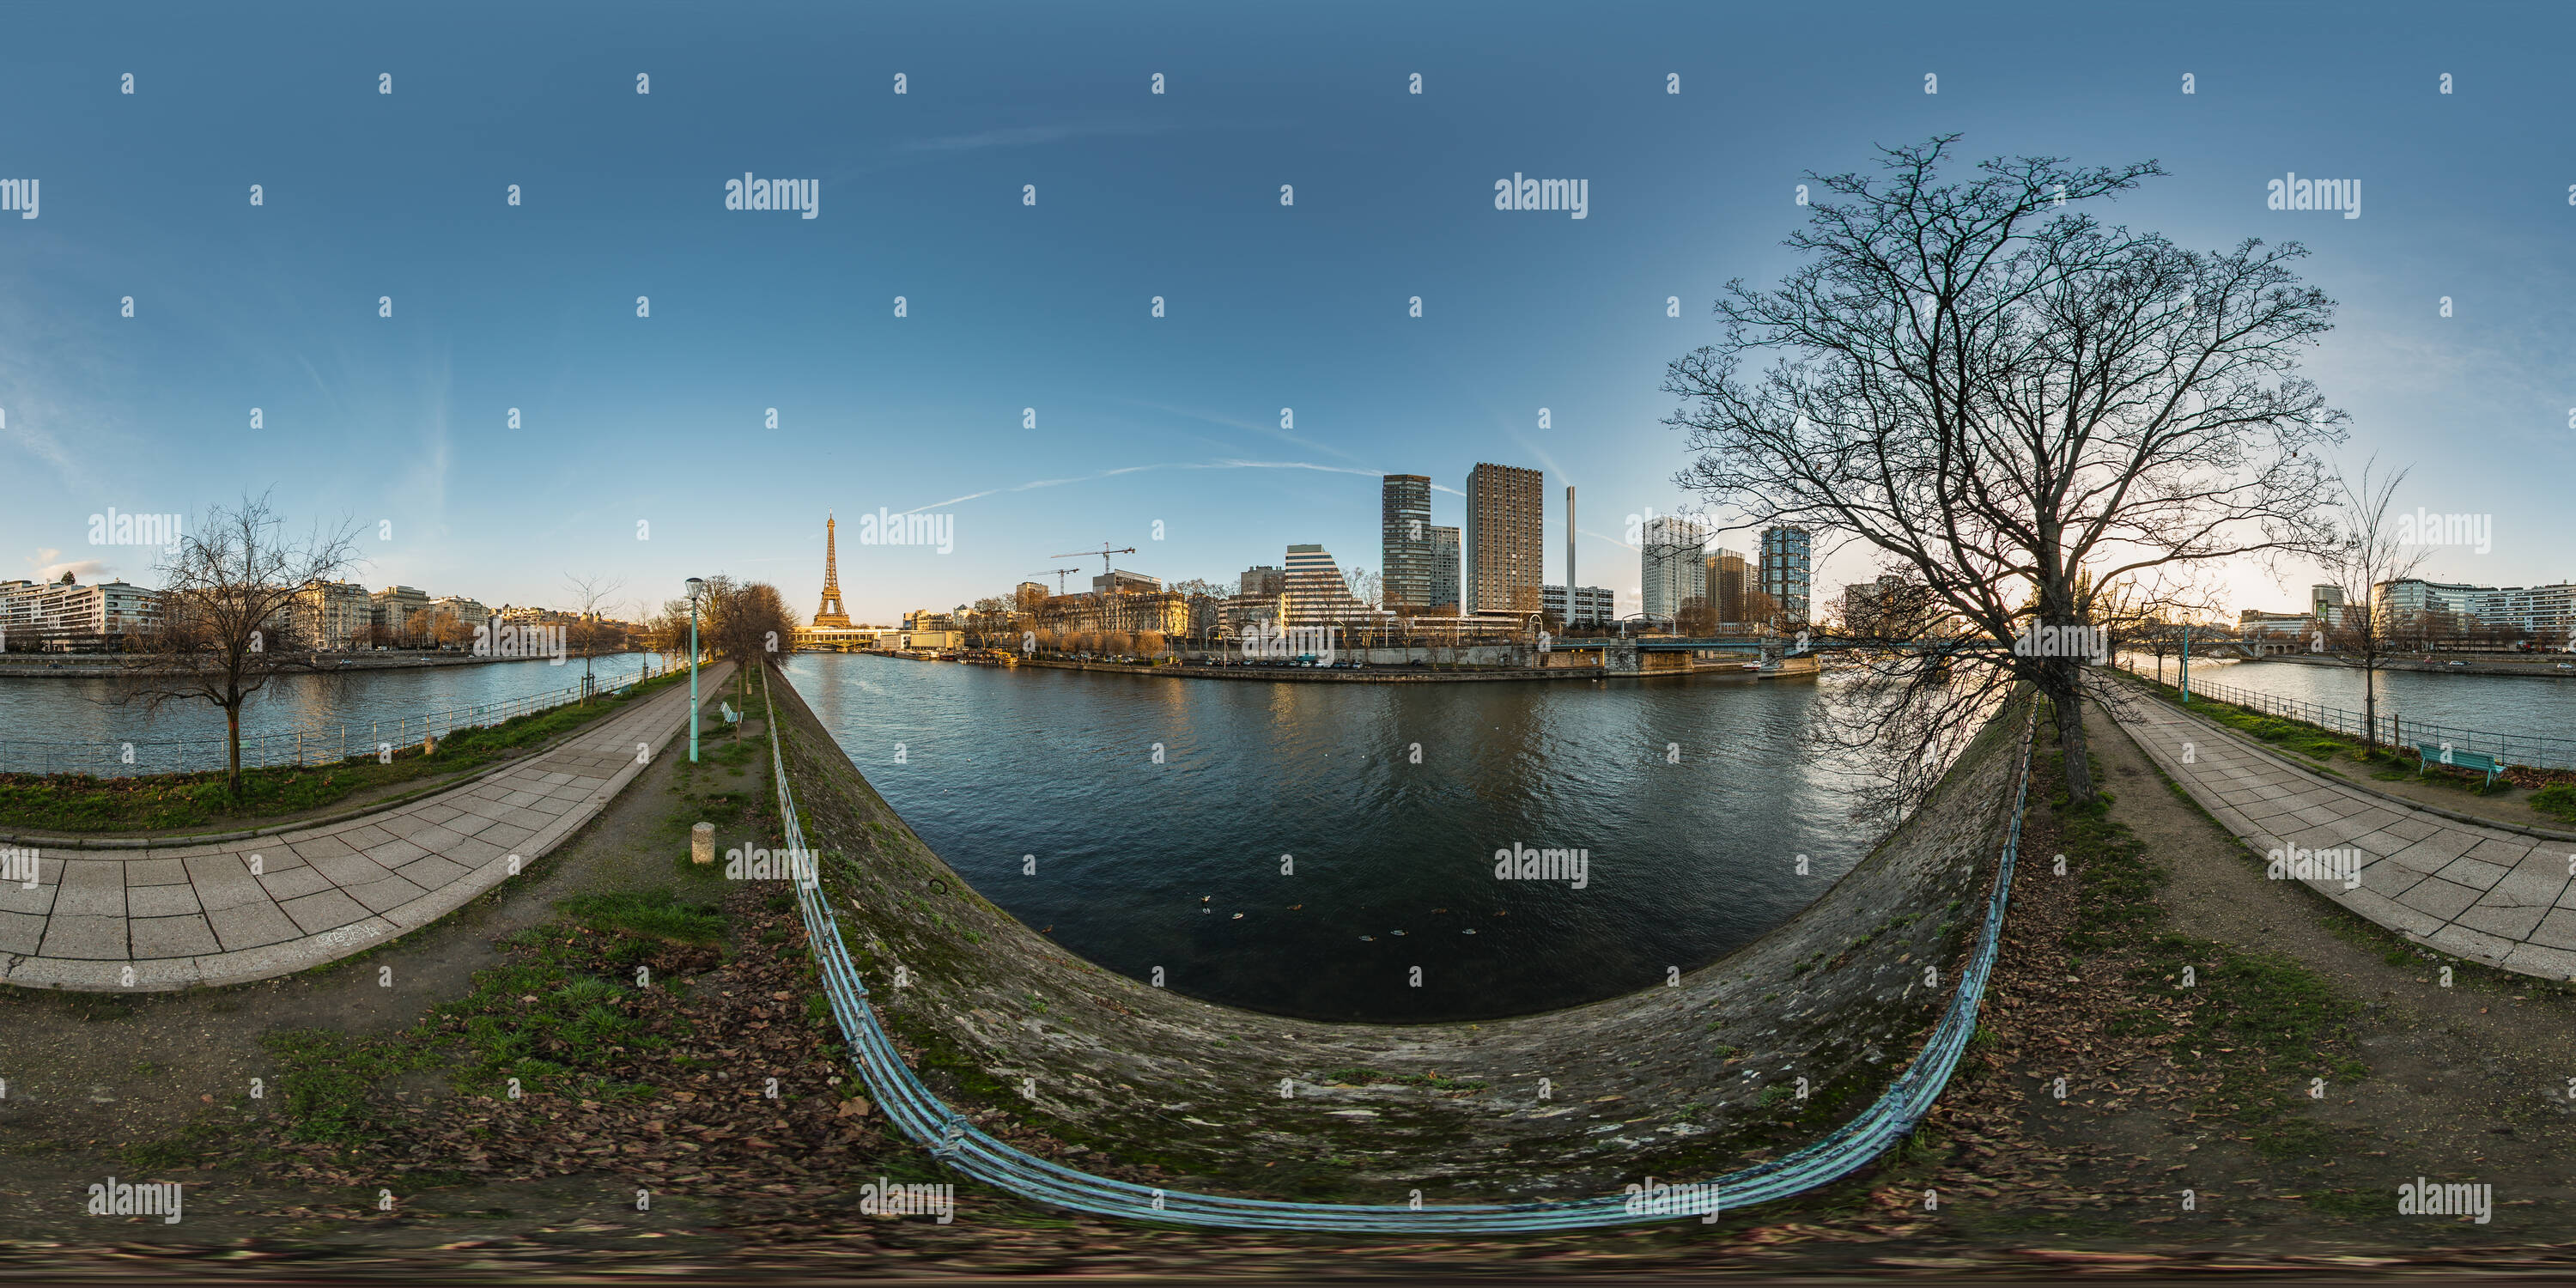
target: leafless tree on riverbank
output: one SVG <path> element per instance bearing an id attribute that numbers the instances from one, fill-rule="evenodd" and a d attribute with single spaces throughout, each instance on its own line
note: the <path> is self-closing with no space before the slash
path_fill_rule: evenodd
<path id="1" fill-rule="evenodd" d="M 2345 603 L 2334 622 L 2320 622 L 2320 636 L 2310 647 L 2332 646 L 2353 654 L 2364 673 L 2365 752 L 2376 748 L 2377 676 L 2387 659 L 2394 625 L 2387 610 L 2376 602 L 2376 586 L 2414 576 L 2430 551 L 2401 544 L 2391 509 L 2396 491 L 2409 472 L 2403 469 L 2377 480 L 2375 459 L 2364 468 L 2359 482 L 2341 481 L 2341 495 L 2331 518 L 2332 535 L 2315 555 L 2330 584 L 2338 588 Z"/>
<path id="2" fill-rule="evenodd" d="M 2309 547 L 2328 485 L 2318 449 L 2341 439 L 2343 418 L 2297 373 L 2297 353 L 2327 330 L 2331 302 L 2291 271 L 2304 249 L 2249 240 L 2226 252 L 2196 252 L 2092 218 L 2084 208 L 2165 172 L 2154 161 L 2088 170 L 2050 158 L 1989 159 L 1963 184 L 1938 180 L 1956 135 L 1886 150 L 1882 176 L 1809 176 L 1827 195 L 1787 244 L 1811 258 L 1770 292 L 1732 283 L 1715 307 L 1725 339 L 1671 363 L 1665 389 L 1687 400 L 1668 423 L 1685 430 L 1696 459 L 1677 481 L 1756 524 L 1789 524 L 1861 544 L 1916 582 L 1957 626 L 1939 647 L 1886 651 L 1869 664 L 1869 700 L 1925 704 L 1955 715 L 1989 707 L 2013 684 L 2027 682 L 2053 701 L 2073 801 L 2095 800 L 2081 722 L 2081 651 L 2052 645 L 2091 625 L 2077 602 L 2086 575 L 2103 587 L 2158 570 Z M 1935 722 L 1910 719 L 1841 731 L 1846 742 L 1902 731 L 1901 757 L 1920 760 Z M 1776 361 L 1758 376 L 1742 370 L 1747 356 L 1767 351 Z"/>
<path id="3" fill-rule="evenodd" d="M 143 635 L 144 652 L 126 655 L 111 700 L 120 705 L 140 704 L 150 714 L 171 703 L 204 700 L 224 714 L 228 729 L 229 757 L 228 788 L 236 798 L 241 794 L 241 721 L 244 705 L 279 673 L 320 669 L 297 600 L 308 589 L 337 579 L 356 565 L 354 523 L 329 532 L 317 526 L 300 544 L 284 541 L 266 497 L 245 497 L 237 510 L 211 506 L 203 520 L 183 537 L 160 569 L 163 587 L 158 622 Z"/>

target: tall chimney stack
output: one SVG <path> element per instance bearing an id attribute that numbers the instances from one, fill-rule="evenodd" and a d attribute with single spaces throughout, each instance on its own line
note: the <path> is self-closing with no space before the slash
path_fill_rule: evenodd
<path id="1" fill-rule="evenodd" d="M 1577 582 L 1575 561 L 1576 507 L 1575 487 L 1569 484 L 1566 489 L 1567 513 L 1567 595 L 1566 599 L 1567 613 L 1566 625 L 1570 627 L 1573 623 L 1576 615 L 1576 590 Z"/>

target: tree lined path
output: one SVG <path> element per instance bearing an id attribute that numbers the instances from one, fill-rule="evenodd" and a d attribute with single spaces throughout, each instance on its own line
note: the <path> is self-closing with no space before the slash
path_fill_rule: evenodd
<path id="1" fill-rule="evenodd" d="M 43 847 L 37 884 L 0 883 L 0 983 L 105 992 L 236 984 L 282 975 L 351 955 L 436 921 L 503 881 L 551 850 L 589 821 L 676 737 L 685 737 L 689 692 L 678 686 L 575 734 L 557 747 L 445 792 L 372 814 L 245 840 L 110 851 Z M 733 664 L 704 667 L 699 689 L 711 703 Z"/>

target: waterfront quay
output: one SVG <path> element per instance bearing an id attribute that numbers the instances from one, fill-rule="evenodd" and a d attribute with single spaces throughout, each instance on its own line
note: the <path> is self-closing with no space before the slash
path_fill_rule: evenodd
<path id="1" fill-rule="evenodd" d="M 1603 647 L 1580 641 L 1544 652 L 1526 648 L 1490 650 L 1498 656 L 1456 661 L 1423 654 L 1443 654 L 1449 650 L 1420 648 L 1356 649 L 1354 655 L 1332 663 L 1240 658 L 1216 654 L 1184 655 L 1156 661 L 1014 655 L 1000 650 L 939 651 L 858 650 L 868 655 L 907 660 L 995 666 L 1163 675 L 1184 678 L 1337 683 L 1434 683 L 1492 681 L 1647 679 L 1693 676 L 1739 680 L 1813 679 L 1819 672 L 1817 656 L 1760 656 L 1730 651 L 1641 650 L 1630 642 L 1607 641 Z"/>

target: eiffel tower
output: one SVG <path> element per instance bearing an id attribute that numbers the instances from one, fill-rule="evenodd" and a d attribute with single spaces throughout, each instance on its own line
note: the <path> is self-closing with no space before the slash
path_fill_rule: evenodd
<path id="1" fill-rule="evenodd" d="M 837 577 L 836 534 L 836 521 L 827 513 L 827 542 L 826 573 L 821 602 L 811 624 L 815 628 L 847 628 L 852 625 L 843 608 Z"/>

